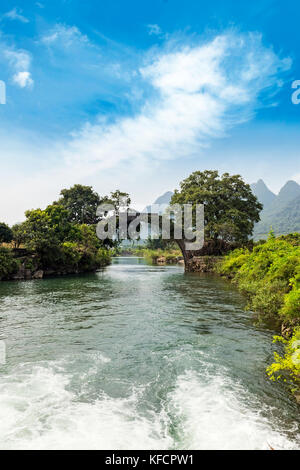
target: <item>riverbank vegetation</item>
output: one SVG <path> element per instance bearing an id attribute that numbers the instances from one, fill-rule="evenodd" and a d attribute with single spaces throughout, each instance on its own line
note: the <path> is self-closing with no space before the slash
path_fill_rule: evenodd
<path id="1" fill-rule="evenodd" d="M 118 241 L 108 240 L 104 242 L 99 240 L 96 234 L 96 225 L 99 219 L 96 214 L 97 206 L 103 202 L 114 204 L 116 209 L 121 196 L 126 196 L 128 204 L 130 202 L 128 194 L 117 191 L 108 196 L 102 198 L 88 186 L 76 185 L 71 188 L 62 190 L 59 199 L 44 209 L 38 209 L 30 210 L 25 213 L 26 218 L 24 222 L 17 224 L 10 228 L 6 224 L 0 223 L 0 280 L 41 278 L 45 275 L 56 275 L 94 271 L 103 266 L 109 264 Z"/>
<path id="2" fill-rule="evenodd" d="M 119 247 L 116 254 L 122 255 L 126 255 L 142 257 L 146 259 L 148 263 L 153 264 L 170 264 L 183 263 L 183 258 L 182 253 L 175 241 L 165 240 L 160 236 L 156 238 L 149 237 L 143 245 L 139 244 L 134 244 L 129 247 Z"/>
<path id="3" fill-rule="evenodd" d="M 139 256 L 145 258 L 149 263 L 154 264 L 175 264 L 183 261 L 183 257 L 181 252 L 179 248 L 167 249 L 159 249 L 139 248 L 132 251 L 133 256 Z"/>
<path id="4" fill-rule="evenodd" d="M 267 241 L 258 242 L 252 250 L 242 248 L 235 250 L 226 256 L 218 269 L 220 274 L 232 280 L 248 298 L 248 308 L 260 314 L 260 319 L 267 320 L 274 320 L 281 328 L 282 336 L 275 337 L 276 341 L 281 341 L 285 346 L 285 354 L 281 356 L 275 352 L 275 361 L 268 369 L 269 376 L 274 380 L 283 380 L 295 385 L 291 388 L 300 389 L 300 253 L 300 234 L 296 233 L 275 238 L 274 234 L 271 232 Z"/>

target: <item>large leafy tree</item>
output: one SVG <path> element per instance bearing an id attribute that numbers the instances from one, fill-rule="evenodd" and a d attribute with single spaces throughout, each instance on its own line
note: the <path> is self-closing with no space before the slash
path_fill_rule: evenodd
<path id="1" fill-rule="evenodd" d="M 119 190 L 115 190 L 117 191 L 111 192 L 109 196 L 105 196 L 100 203 L 110 205 L 113 209 L 113 214 L 108 214 L 104 212 L 102 215 L 108 215 L 112 216 L 114 214 L 117 218 L 117 224 L 116 235 L 115 239 L 111 240 L 107 239 L 104 243 L 110 246 L 117 248 L 120 243 L 124 237 L 120 232 L 118 223 L 120 214 L 122 213 L 129 212 L 130 208 L 131 200 L 129 194 L 125 192 Z"/>
<path id="2" fill-rule="evenodd" d="M 9 243 L 12 241 L 13 237 L 12 231 L 8 225 L 4 223 L 0 223 L 0 243 Z"/>
<path id="3" fill-rule="evenodd" d="M 231 175 L 225 172 L 221 177 L 217 171 L 205 171 L 196 171 L 180 183 L 180 191 L 176 190 L 171 202 L 173 204 L 192 204 L 194 209 L 197 204 L 204 204 L 205 230 L 205 240 L 215 240 L 219 239 L 229 242 L 241 243 L 246 242 L 253 232 L 254 224 L 260 220 L 259 214 L 262 209 L 262 206 L 252 192 L 250 186 L 244 182 L 240 175 Z"/>
<path id="4" fill-rule="evenodd" d="M 27 238 L 27 226 L 25 222 L 21 223 L 19 223 L 14 225 L 12 228 L 13 237 L 13 241 L 15 248 L 19 248 L 22 244 L 26 243 Z"/>
<path id="5" fill-rule="evenodd" d="M 58 204 L 49 205 L 45 210 L 37 209 L 26 212 L 26 220 L 22 225 L 23 234 L 25 234 L 25 246 L 34 252 L 38 257 L 39 264 L 42 268 L 49 269 L 59 269 L 73 272 L 79 269 L 87 270 L 94 269 L 100 266 L 103 262 L 107 263 L 109 260 L 109 256 L 98 238 L 97 238 L 94 226 L 83 224 L 81 225 L 70 222 L 68 218 L 69 213 L 65 208 Z"/>
<path id="6" fill-rule="evenodd" d="M 49 206 L 44 210 L 38 209 L 25 212 L 26 217 L 26 221 L 22 224 L 25 235 L 25 243 L 27 247 L 37 252 L 41 257 L 52 256 L 58 248 L 61 243 L 66 240 L 71 240 L 75 238 L 77 233 L 77 227 L 72 224 L 68 221 L 68 211 L 62 207 L 54 204 Z"/>
<path id="7" fill-rule="evenodd" d="M 91 186 L 85 186 L 77 184 L 68 189 L 64 189 L 60 192 L 61 197 L 58 201 L 59 206 L 60 205 L 68 211 L 68 221 L 79 224 L 86 224 L 88 225 L 95 224 L 99 221 L 96 215 L 97 208 L 101 201 L 100 196 L 93 190 Z"/>
<path id="8" fill-rule="evenodd" d="M 125 192 L 119 191 L 121 190 L 117 190 L 115 191 L 110 193 L 110 196 L 107 196 L 103 198 L 102 203 L 105 203 L 110 204 L 114 207 L 114 211 L 117 216 L 121 213 L 119 212 L 124 212 L 128 211 L 131 203 L 131 200 L 129 194 Z"/>

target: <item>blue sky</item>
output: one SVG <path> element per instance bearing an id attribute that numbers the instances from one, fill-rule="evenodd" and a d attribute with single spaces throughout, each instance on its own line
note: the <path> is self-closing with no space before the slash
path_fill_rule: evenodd
<path id="1" fill-rule="evenodd" d="M 196 0 L 116 0 L 86 1 L 72 0 L 10 1 L 2 0 L 0 8 L 0 79 L 6 83 L 7 103 L 0 106 L 0 154 L 1 160 L 0 219 L 11 223 L 23 219 L 24 209 L 44 206 L 56 199 L 60 189 L 76 183 L 91 184 L 102 195 L 117 188 L 128 191 L 136 208 L 143 207 L 165 191 L 174 189 L 182 179 L 197 169 L 217 169 L 241 174 L 250 183 L 262 177 L 273 191 L 278 191 L 287 179 L 300 180 L 300 105 L 291 104 L 292 82 L 300 79 L 300 50 L 299 45 L 300 7 L 297 1 L 261 0 L 250 2 L 234 0 L 207 2 Z"/>

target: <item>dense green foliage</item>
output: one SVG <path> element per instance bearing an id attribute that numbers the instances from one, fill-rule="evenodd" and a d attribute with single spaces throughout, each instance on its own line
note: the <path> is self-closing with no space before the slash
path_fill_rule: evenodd
<path id="1" fill-rule="evenodd" d="M 12 243 L 13 248 L 1 248 L 0 265 L 0 279 L 10 279 L 22 264 L 23 274 L 26 269 L 32 272 L 40 270 L 53 273 L 64 273 L 81 272 L 94 270 L 109 263 L 115 248 L 119 245 L 119 240 L 107 240 L 103 242 L 99 240 L 96 234 L 96 225 L 100 218 L 97 214 L 97 208 L 102 203 L 111 204 L 117 217 L 121 210 L 129 209 L 130 199 L 128 194 L 117 190 L 102 198 L 89 186 L 84 186 L 77 184 L 70 188 L 61 190 L 60 199 L 44 209 L 29 210 L 25 214 L 27 219 L 23 222 L 15 225 L 11 229 L 5 224 L 0 224 L 0 243 Z"/>
<path id="2" fill-rule="evenodd" d="M 283 320 L 285 319 L 300 318 L 300 300 L 299 293 L 300 265 L 300 234 L 297 233 L 292 236 L 275 238 L 271 233 L 267 242 L 255 246 L 252 251 L 243 248 L 235 250 L 228 255 L 219 269 L 221 274 L 225 275 L 233 279 L 238 285 L 241 290 L 248 295 L 249 301 L 249 308 L 270 316 L 278 316 Z"/>
<path id="3" fill-rule="evenodd" d="M 26 242 L 26 224 L 24 223 L 17 223 L 19 224 L 15 224 L 12 228 L 12 237 L 13 243 L 15 248 L 19 248 L 20 246 Z"/>
<path id="4" fill-rule="evenodd" d="M 55 204 L 49 206 L 44 210 L 39 209 L 26 212 L 26 220 L 23 224 L 25 240 L 25 247 L 31 250 L 37 254 L 39 259 L 39 265 L 44 269 L 57 269 L 69 271 L 79 271 L 92 270 L 105 264 L 109 261 L 110 256 L 108 251 L 96 236 L 96 229 L 94 225 L 81 224 L 71 223 L 68 210 L 59 205 Z"/>
<path id="5" fill-rule="evenodd" d="M 9 226 L 4 223 L 0 223 L 0 243 L 9 243 L 11 242 L 13 238 L 13 234 L 12 231 Z"/>
<path id="6" fill-rule="evenodd" d="M 50 205 L 44 210 L 39 209 L 27 211 L 26 214 L 26 222 L 24 222 L 26 246 L 38 252 L 42 252 L 54 248 L 59 244 L 66 240 L 71 239 L 76 235 L 77 226 L 70 223 L 68 219 L 68 211 L 59 205 Z"/>
<path id="7" fill-rule="evenodd" d="M 109 204 L 113 206 L 115 214 L 118 215 L 120 211 L 128 209 L 131 201 L 128 193 L 118 190 L 111 192 L 109 196 L 100 197 L 98 193 L 93 190 L 91 186 L 85 186 L 77 184 L 68 189 L 63 189 L 60 194 L 61 196 L 59 200 L 52 205 L 57 205 L 63 208 L 67 211 L 67 216 L 66 220 L 71 223 L 80 224 L 95 225 L 101 219 L 97 215 L 97 209 L 100 204 Z"/>
<path id="8" fill-rule="evenodd" d="M 290 331 L 294 331 L 294 336 L 291 340 L 280 339 L 287 345 L 284 358 L 275 353 L 275 362 L 268 370 L 271 377 L 282 377 L 281 371 L 285 371 L 284 377 L 288 372 L 291 378 L 295 379 L 299 366 L 294 364 L 295 352 L 295 338 L 299 339 L 300 311 L 300 234 L 296 233 L 276 238 L 271 231 L 268 240 L 264 243 L 258 243 L 252 250 L 246 249 L 238 249 L 229 254 L 218 269 L 221 274 L 231 278 L 248 297 L 248 308 L 261 313 L 262 317 L 275 318 L 280 324 L 290 325 Z M 300 342 L 297 347 L 299 353 Z"/>
<path id="9" fill-rule="evenodd" d="M 91 186 L 85 186 L 77 184 L 72 187 L 68 189 L 63 189 L 60 194 L 61 196 L 57 203 L 65 209 L 67 210 L 68 220 L 73 223 L 82 224 L 96 224 L 98 220 L 97 219 L 96 212 L 101 200 L 100 196 L 94 191 Z"/>
<path id="10" fill-rule="evenodd" d="M 101 200 L 99 196 L 91 187 L 76 185 L 71 188 L 62 190 L 60 199 L 44 209 L 29 210 L 25 213 L 26 217 L 25 221 L 10 228 L 4 224 L 0 224 L 0 242 L 12 242 L 14 249 L 1 247 L 0 266 L 0 279 L 10 279 L 22 264 L 23 271 L 27 269 L 33 272 L 40 270 L 56 273 L 67 273 L 89 271 L 94 270 L 109 263 L 113 252 L 109 243 L 105 244 L 99 240 L 96 234 L 97 208 Z M 104 197 L 102 200 L 109 201 L 119 210 L 118 199 L 124 196 L 130 201 L 127 194 L 117 191 L 109 197 Z"/>
<path id="11" fill-rule="evenodd" d="M 267 372 L 272 381 L 282 380 L 288 384 L 293 392 L 296 392 L 299 396 L 300 384 L 300 327 L 296 327 L 291 338 L 287 339 L 279 336 L 274 336 L 274 342 L 279 341 L 285 345 L 285 351 L 282 357 L 275 351 L 274 356 L 275 361 L 267 368 Z"/>
<path id="12" fill-rule="evenodd" d="M 9 279 L 12 275 L 16 273 L 19 267 L 19 262 L 14 258 L 11 250 L 7 248 L 3 247 L 0 246 L 0 281 L 3 280 Z"/>
<path id="13" fill-rule="evenodd" d="M 228 242 L 234 242 L 243 243 L 247 241 L 253 230 L 254 223 L 259 221 L 259 214 L 262 206 L 253 194 L 249 185 L 245 183 L 239 175 L 230 175 L 226 172 L 220 177 L 217 171 L 197 171 L 192 174 L 180 184 L 180 191 L 176 190 L 171 201 L 172 204 L 192 204 L 194 208 L 198 204 L 204 204 L 205 230 L 205 240 L 212 240 L 221 239 Z"/>

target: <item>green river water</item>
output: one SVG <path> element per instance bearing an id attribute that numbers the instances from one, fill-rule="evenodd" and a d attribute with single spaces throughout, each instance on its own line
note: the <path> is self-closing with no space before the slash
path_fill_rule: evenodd
<path id="1" fill-rule="evenodd" d="M 149 266 L 140 258 L 116 258 L 111 266 L 95 274 L 22 282 L 1 282 L 0 287 L 0 339 L 6 341 L 7 363 L 0 366 L 0 448 L 7 449 L 268 449 L 269 445 L 277 449 L 300 448 L 300 419 L 299 408 L 281 384 L 272 384 L 265 375 L 266 365 L 272 361 L 272 331 L 253 326 L 250 312 L 244 312 L 245 300 L 228 282 L 210 275 L 184 274 L 182 266 Z"/>

